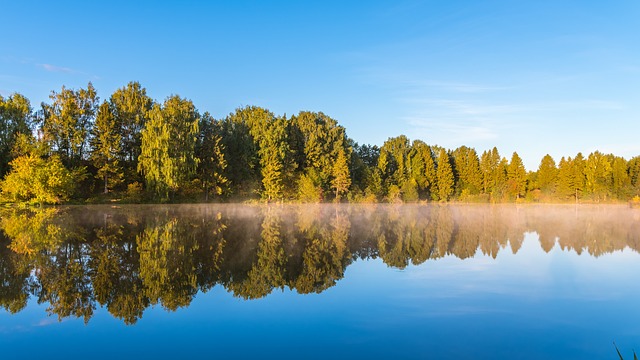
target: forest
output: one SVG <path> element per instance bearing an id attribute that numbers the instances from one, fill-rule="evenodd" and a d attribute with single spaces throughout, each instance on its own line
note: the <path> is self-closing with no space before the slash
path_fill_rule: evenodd
<path id="1" fill-rule="evenodd" d="M 506 158 L 495 147 L 480 154 L 473 148 L 462 146 L 452 150 L 401 135 L 389 138 L 382 146 L 361 144 L 348 137 L 345 129 L 335 120 L 321 112 L 302 111 L 289 117 L 255 106 L 240 107 L 222 119 L 215 119 L 209 112 L 200 113 L 191 100 L 172 94 L 161 103 L 152 99 L 138 82 L 130 82 L 102 101 L 91 83 L 80 89 L 62 88 L 49 94 L 50 101 L 35 109 L 26 97 L 17 93 L 0 98 L 0 201 L 7 203 L 41 204 L 223 202 L 261 201 L 266 202 L 427 202 L 593 202 L 640 201 L 640 155 L 629 159 L 596 151 L 587 155 L 581 153 L 556 160 L 547 154 L 541 159 L 538 169 L 527 171 L 517 152 Z"/>

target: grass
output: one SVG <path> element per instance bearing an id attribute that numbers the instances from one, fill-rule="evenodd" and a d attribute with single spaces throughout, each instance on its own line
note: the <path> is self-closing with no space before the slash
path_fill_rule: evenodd
<path id="1" fill-rule="evenodd" d="M 620 359 L 620 360 L 624 360 L 624 359 L 615 342 L 613 343 L 617 353 Z M 638 358 L 634 350 L 633 353 L 633 358 L 634 360 L 638 360 Z"/>

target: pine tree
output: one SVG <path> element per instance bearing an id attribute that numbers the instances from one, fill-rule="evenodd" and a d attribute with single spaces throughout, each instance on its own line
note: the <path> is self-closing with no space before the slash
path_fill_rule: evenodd
<path id="1" fill-rule="evenodd" d="M 437 182 L 437 200 L 443 201 L 447 201 L 453 193 L 454 189 L 454 178 L 449 156 L 445 150 L 441 149 L 438 157 L 437 164 L 436 180 Z"/>
<path id="2" fill-rule="evenodd" d="M 557 183 L 558 170 L 556 166 L 554 159 L 548 154 L 542 158 L 537 173 L 537 184 L 539 189 L 545 194 L 550 195 L 554 193 L 556 189 Z"/>
<path id="3" fill-rule="evenodd" d="M 507 177 L 509 188 L 510 194 L 518 199 L 525 194 L 526 189 L 526 185 L 527 175 L 522 161 L 516 151 L 512 155 L 511 161 L 508 166 Z"/>

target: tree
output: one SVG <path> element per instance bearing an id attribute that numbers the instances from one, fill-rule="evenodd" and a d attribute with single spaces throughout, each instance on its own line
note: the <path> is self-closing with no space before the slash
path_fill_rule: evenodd
<path id="1" fill-rule="evenodd" d="M 525 194 L 526 188 L 527 175 L 522 161 L 517 152 L 513 152 L 511 160 L 508 166 L 507 177 L 508 185 L 510 194 L 518 199 Z"/>
<path id="2" fill-rule="evenodd" d="M 453 151 L 452 158 L 453 162 L 454 176 L 456 179 L 456 191 L 458 194 L 471 195 L 478 195 L 482 189 L 482 174 L 480 170 L 480 162 L 477 153 L 473 148 L 469 148 L 465 146 L 462 146 Z"/>
<path id="3" fill-rule="evenodd" d="M 388 139 L 380 149 L 380 155 L 378 163 L 378 167 L 381 171 L 384 180 L 388 186 L 392 185 L 401 186 L 404 182 L 408 180 L 408 162 L 409 154 L 411 150 L 410 141 L 406 136 L 400 134 L 400 136 Z"/>
<path id="4" fill-rule="evenodd" d="M 0 177 L 4 176 L 9 171 L 8 164 L 14 158 L 11 153 L 17 138 L 19 134 L 29 135 L 31 133 L 32 111 L 29 100 L 21 94 L 15 93 L 6 98 L 0 96 Z"/>
<path id="5" fill-rule="evenodd" d="M 34 202 L 40 204 L 59 204 L 69 199 L 73 192 L 76 181 L 82 180 L 82 176 L 76 172 L 71 172 L 65 168 L 59 157 L 55 155 L 45 159 L 35 154 L 30 154 L 19 156 L 10 163 L 12 170 L 7 175 L 1 185 L 2 193 L 4 197 L 13 202 Z"/>
<path id="6" fill-rule="evenodd" d="M 628 163 L 624 158 L 616 156 L 613 161 L 612 166 L 612 185 L 611 190 L 614 196 L 619 199 L 624 199 L 629 197 L 631 188 L 631 180 L 629 176 L 628 169 Z"/>
<path id="7" fill-rule="evenodd" d="M 609 160 L 606 155 L 602 154 L 598 150 L 589 155 L 584 165 L 585 192 L 590 195 L 596 200 L 606 199 L 609 194 L 612 180 L 611 165 Z"/>
<path id="8" fill-rule="evenodd" d="M 441 149 L 438 156 L 437 165 L 436 177 L 437 185 L 437 197 L 433 200 L 447 201 L 453 193 L 454 189 L 454 178 L 449 156 L 445 150 Z"/>
<path id="9" fill-rule="evenodd" d="M 111 96 L 109 100 L 113 114 L 121 139 L 120 154 L 119 152 L 120 161 L 127 173 L 128 177 L 133 178 L 137 169 L 137 162 L 141 151 L 142 137 L 141 133 L 148 118 L 148 114 L 151 110 L 153 106 L 153 102 L 151 98 L 147 96 L 146 89 L 137 82 L 130 82 L 124 87 L 117 89 Z"/>
<path id="10" fill-rule="evenodd" d="M 537 184 L 539 189 L 545 194 L 550 195 L 554 193 L 557 185 L 557 181 L 558 171 L 556 164 L 553 158 L 548 154 L 542 158 L 537 173 Z"/>
<path id="11" fill-rule="evenodd" d="M 558 190 L 561 196 L 568 198 L 572 198 L 577 202 L 582 196 L 585 185 L 585 175 L 584 171 L 585 167 L 585 162 L 581 153 L 578 153 L 574 159 L 570 157 L 565 160 L 564 156 L 560 161 L 558 168 Z"/>
<path id="12" fill-rule="evenodd" d="M 121 146 L 121 135 L 118 130 L 119 130 L 114 118 L 110 105 L 105 100 L 99 108 L 95 124 L 92 130 L 91 147 L 91 158 L 95 167 L 97 168 L 97 177 L 104 180 L 104 188 L 103 192 L 107 194 L 110 188 L 120 183 L 123 178 L 123 173 L 118 158 Z"/>
<path id="13" fill-rule="evenodd" d="M 162 107 L 155 105 L 149 114 L 149 119 L 145 127 L 142 131 L 142 146 L 137 169 L 144 174 L 148 189 L 152 190 L 163 199 L 167 199 L 192 177 L 196 169 L 197 161 L 194 155 L 194 151 L 198 129 L 199 116 L 192 102 L 175 95 L 166 99 Z"/>
<path id="14" fill-rule="evenodd" d="M 410 165 L 409 166 L 409 170 L 410 178 L 414 179 L 416 190 L 419 192 L 418 197 L 422 193 L 427 197 L 431 187 L 435 182 L 436 176 L 436 168 L 431 147 L 419 140 L 414 140 L 412 144 L 411 149 L 408 156 Z M 411 189 L 413 185 L 408 186 L 407 190 Z"/>
<path id="15" fill-rule="evenodd" d="M 99 99 L 93 85 L 89 82 L 86 89 L 73 90 L 63 87 L 59 93 L 53 91 L 50 96 L 52 104 L 42 104 L 43 111 L 42 128 L 44 140 L 48 143 L 52 150 L 58 154 L 65 165 L 72 167 L 77 167 L 81 165 L 81 161 L 85 160 L 89 152 L 89 136 L 96 112 Z"/>
<path id="16" fill-rule="evenodd" d="M 205 192 L 205 201 L 209 201 L 209 192 L 212 188 L 217 195 L 222 195 L 224 186 L 225 188 L 228 181 L 224 174 L 227 163 L 224 154 L 224 147 L 222 143 L 221 128 L 219 123 L 207 112 L 200 118 L 199 132 L 195 149 L 195 154 L 198 160 L 197 173 L 199 178 L 203 184 Z"/>
<path id="17" fill-rule="evenodd" d="M 480 169 L 482 173 L 482 187 L 483 193 L 488 194 L 496 193 L 495 192 L 499 184 L 498 185 L 499 180 L 500 164 L 501 159 L 498 151 L 495 146 L 491 151 L 484 151 L 481 157 L 480 162 Z"/>
<path id="18" fill-rule="evenodd" d="M 346 156 L 342 150 L 338 155 L 336 161 L 333 166 L 333 174 L 332 186 L 335 190 L 335 198 L 337 202 L 339 202 L 341 194 L 346 193 L 351 185 L 351 180 L 349 172 L 349 168 L 347 162 Z"/>
<path id="19" fill-rule="evenodd" d="M 263 187 L 264 187 L 263 196 L 266 200 L 284 199 L 284 191 L 293 174 L 293 169 L 295 169 L 295 164 L 292 159 L 291 151 L 287 139 L 287 119 L 279 116 L 278 118 L 269 120 L 266 124 L 262 125 L 266 128 L 262 134 L 258 135 L 260 148 L 259 152 Z"/>
<path id="20" fill-rule="evenodd" d="M 343 127 L 338 125 L 337 121 L 326 115 L 320 112 L 318 113 L 304 111 L 299 113 L 291 118 L 290 140 L 297 171 L 301 173 L 306 172 L 313 168 L 318 176 L 321 188 L 325 191 L 329 191 L 332 185 L 331 183 L 333 166 L 340 152 L 344 151 L 348 160 L 351 155 L 351 150 L 348 146 L 348 140 Z"/>

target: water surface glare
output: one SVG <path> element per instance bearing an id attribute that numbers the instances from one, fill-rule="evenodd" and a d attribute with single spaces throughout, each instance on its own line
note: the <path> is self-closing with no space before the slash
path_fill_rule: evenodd
<path id="1" fill-rule="evenodd" d="M 318 205 L 264 206 L 232 205 L 80 206 L 38 210 L 1 210 L 0 215 L 0 341 L 4 358 L 279 358 L 423 358 L 616 359 L 614 340 L 626 358 L 633 358 L 632 349 L 640 350 L 640 253 L 640 209 L 609 205 L 526 205 Z"/>

